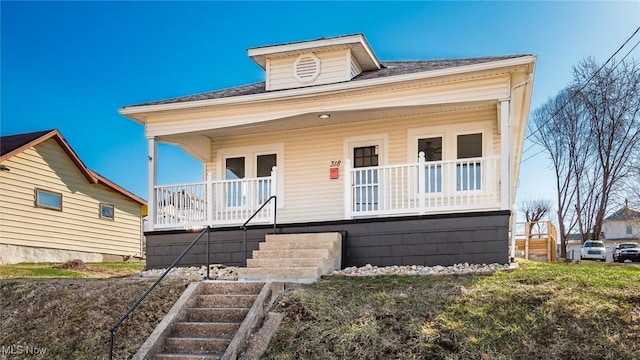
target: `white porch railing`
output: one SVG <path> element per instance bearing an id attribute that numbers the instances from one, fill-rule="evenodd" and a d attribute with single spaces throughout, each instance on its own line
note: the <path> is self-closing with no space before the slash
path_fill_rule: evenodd
<path id="1" fill-rule="evenodd" d="M 500 196 L 498 175 L 500 156 L 473 158 L 448 161 L 425 161 L 424 153 L 420 152 L 418 163 L 357 168 L 351 168 L 350 160 L 346 160 L 346 173 L 344 202 L 346 219 L 362 216 L 375 216 L 395 214 L 423 214 L 433 212 L 457 211 L 500 207 Z"/>
<path id="2" fill-rule="evenodd" d="M 156 215 L 153 224 L 153 229 L 166 229 L 197 228 L 207 226 L 241 224 L 259 208 L 271 195 L 275 195 L 277 190 L 276 178 L 278 174 L 274 166 L 270 177 L 250 178 L 227 180 L 213 180 L 210 174 L 204 182 L 159 186 L 154 186 L 155 198 L 157 202 Z M 256 216 L 253 221 L 267 223 L 272 221 L 274 212 L 273 206 L 266 206 Z"/>

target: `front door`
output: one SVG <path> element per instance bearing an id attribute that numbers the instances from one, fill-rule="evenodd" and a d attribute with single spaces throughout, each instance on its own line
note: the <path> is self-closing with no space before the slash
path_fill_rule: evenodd
<path id="1" fill-rule="evenodd" d="M 378 210 L 379 192 L 379 176 L 377 167 L 379 164 L 379 145 L 368 145 L 364 146 L 353 147 L 353 154 L 354 174 L 354 199 L 355 211 L 373 211 Z"/>

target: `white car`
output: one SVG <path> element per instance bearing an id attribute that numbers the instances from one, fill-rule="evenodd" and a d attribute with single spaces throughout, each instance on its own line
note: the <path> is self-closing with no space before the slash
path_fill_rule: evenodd
<path id="1" fill-rule="evenodd" d="M 607 250 L 603 241 L 593 240 L 586 240 L 582 246 L 581 251 L 581 260 L 589 259 L 593 259 L 597 260 L 606 261 Z"/>

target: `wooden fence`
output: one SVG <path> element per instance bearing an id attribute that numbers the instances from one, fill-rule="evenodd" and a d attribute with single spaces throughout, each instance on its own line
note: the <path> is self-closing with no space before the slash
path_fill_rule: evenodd
<path id="1" fill-rule="evenodd" d="M 532 260 L 554 262 L 557 260 L 557 230 L 551 221 L 540 221 L 538 222 L 524 222 L 516 224 L 516 256 Z"/>

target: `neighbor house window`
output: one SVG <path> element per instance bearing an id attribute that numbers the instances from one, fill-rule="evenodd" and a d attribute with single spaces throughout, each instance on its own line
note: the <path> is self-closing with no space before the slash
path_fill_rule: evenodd
<path id="1" fill-rule="evenodd" d="M 114 205 L 100 203 L 99 208 L 99 217 L 103 219 L 115 220 L 114 219 Z"/>
<path id="2" fill-rule="evenodd" d="M 57 210 L 62 210 L 62 194 L 41 189 L 35 189 L 35 206 L 39 207 Z"/>
<path id="3" fill-rule="evenodd" d="M 628 235 L 632 235 L 632 227 L 631 225 L 627 225 L 626 228 L 626 234 Z"/>

